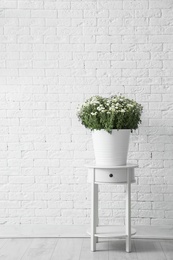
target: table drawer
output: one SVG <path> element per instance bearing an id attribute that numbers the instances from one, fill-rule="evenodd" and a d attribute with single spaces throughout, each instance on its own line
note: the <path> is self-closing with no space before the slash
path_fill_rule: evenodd
<path id="1" fill-rule="evenodd" d="M 127 181 L 127 171 L 129 171 L 130 177 L 131 182 L 135 182 L 134 169 L 128 169 L 130 170 L 124 169 L 95 169 L 95 182 L 106 183 L 126 183 Z M 89 169 L 88 182 L 90 182 L 92 181 L 93 171 L 92 169 Z"/>

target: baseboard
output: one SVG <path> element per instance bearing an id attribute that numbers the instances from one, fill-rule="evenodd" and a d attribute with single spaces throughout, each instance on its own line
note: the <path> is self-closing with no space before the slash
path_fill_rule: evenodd
<path id="1" fill-rule="evenodd" d="M 87 238 L 88 236 L 86 232 L 87 226 L 83 225 L 71 225 L 67 226 L 49 225 L 3 225 L 5 226 L 1 226 L 0 238 L 15 238 L 34 237 L 32 238 L 39 237 L 59 237 L 63 238 L 68 237 L 80 237 Z M 132 237 L 134 238 L 143 239 L 141 238 L 150 239 L 173 239 L 173 227 L 171 226 L 134 226 L 137 231 L 137 233 Z"/>

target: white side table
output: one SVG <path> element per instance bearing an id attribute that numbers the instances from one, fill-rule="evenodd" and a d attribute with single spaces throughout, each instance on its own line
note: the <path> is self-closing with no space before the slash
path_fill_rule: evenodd
<path id="1" fill-rule="evenodd" d="M 131 229 L 131 183 L 135 183 L 135 178 L 134 169 L 138 167 L 138 165 L 134 165 L 130 164 L 123 166 L 100 166 L 92 164 L 90 165 L 85 165 L 88 169 L 88 182 L 91 183 L 91 230 L 88 231 L 88 233 L 91 237 L 91 251 L 96 251 L 96 243 L 98 242 L 98 238 L 101 237 L 122 238 L 122 237 L 126 238 L 126 252 L 131 252 L 131 235 L 135 235 L 136 231 L 135 229 Z M 126 223 L 124 227 L 118 226 L 98 226 L 98 184 L 107 184 L 105 183 L 118 184 L 122 184 L 126 185 Z"/>

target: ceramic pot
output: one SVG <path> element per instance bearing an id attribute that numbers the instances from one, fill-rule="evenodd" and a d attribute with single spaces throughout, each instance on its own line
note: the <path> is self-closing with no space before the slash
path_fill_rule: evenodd
<path id="1" fill-rule="evenodd" d="M 116 130 L 118 129 L 113 129 L 111 134 L 104 130 L 96 130 L 92 131 L 93 144 L 95 157 L 96 164 L 102 166 L 121 166 L 126 165 L 129 145 L 130 134 L 131 130 L 129 129 L 124 129 Z"/>

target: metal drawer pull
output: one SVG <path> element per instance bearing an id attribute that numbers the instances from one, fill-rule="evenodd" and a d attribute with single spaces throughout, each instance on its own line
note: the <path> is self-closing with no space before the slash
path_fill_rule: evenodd
<path id="1" fill-rule="evenodd" d="M 112 172 L 110 175 L 109 173 L 109 177 L 113 177 L 113 176 Z"/>

